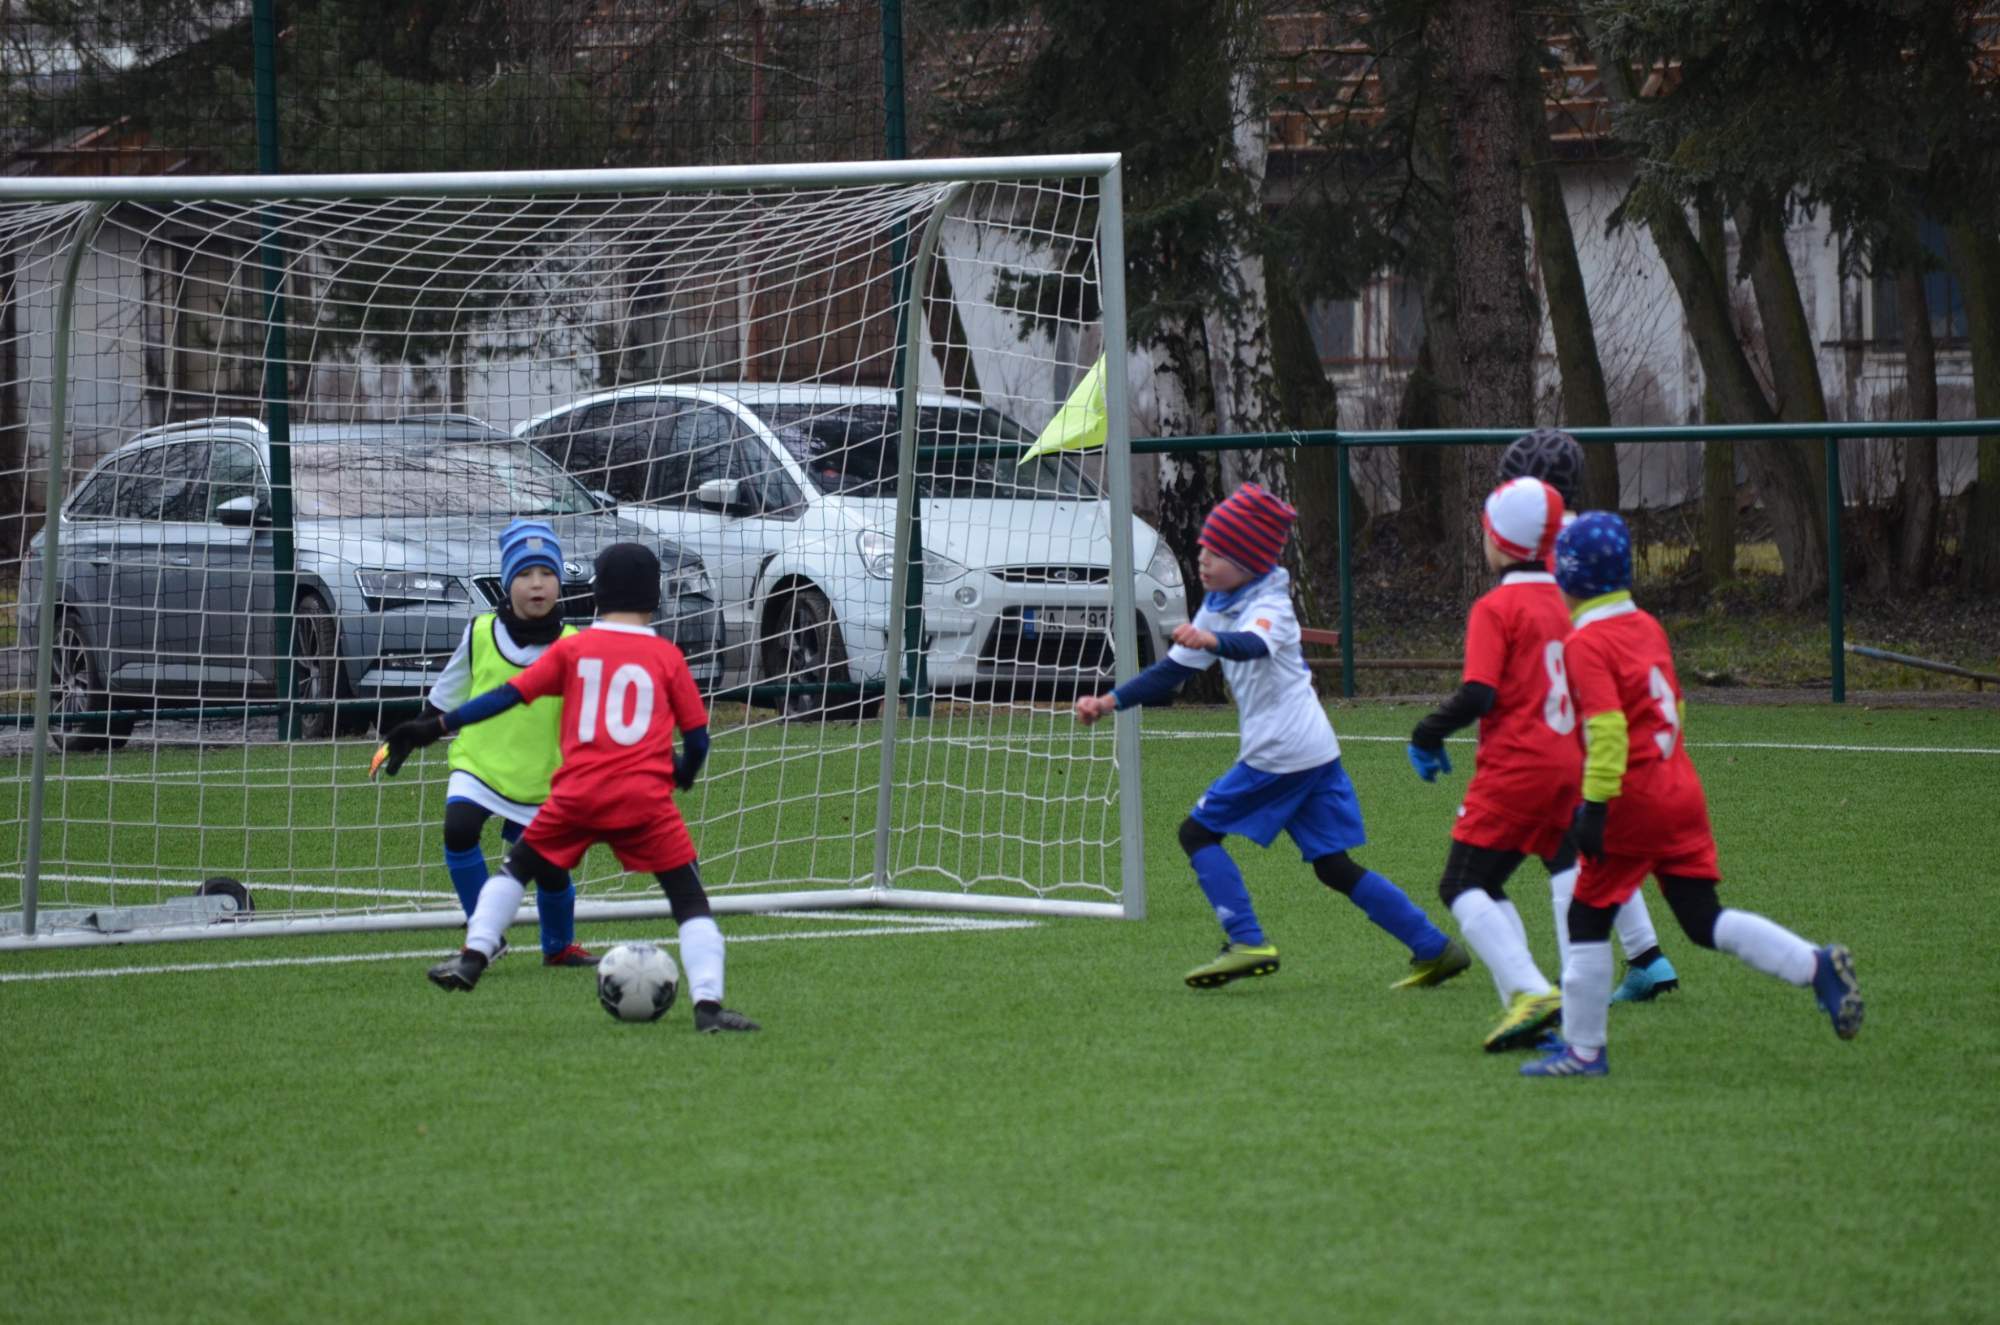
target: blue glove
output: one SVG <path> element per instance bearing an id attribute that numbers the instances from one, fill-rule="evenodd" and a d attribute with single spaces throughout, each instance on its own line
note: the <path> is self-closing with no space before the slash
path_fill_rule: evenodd
<path id="1" fill-rule="evenodd" d="M 1439 746 L 1434 752 L 1411 742 L 1406 748 L 1409 761 L 1421 779 L 1426 782 L 1434 782 L 1440 773 L 1452 773 L 1452 765 L 1444 746 Z"/>

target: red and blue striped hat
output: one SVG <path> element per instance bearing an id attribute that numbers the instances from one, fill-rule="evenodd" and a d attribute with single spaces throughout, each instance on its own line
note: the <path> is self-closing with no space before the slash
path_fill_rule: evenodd
<path id="1" fill-rule="evenodd" d="M 1240 565 L 1254 575 L 1262 575 L 1275 568 L 1297 514 L 1295 508 L 1255 483 L 1245 483 L 1210 511 L 1197 541 L 1199 545 Z"/>

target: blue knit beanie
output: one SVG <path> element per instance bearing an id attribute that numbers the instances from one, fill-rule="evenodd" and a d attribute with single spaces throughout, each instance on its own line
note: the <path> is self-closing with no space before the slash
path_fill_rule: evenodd
<path id="1" fill-rule="evenodd" d="M 499 547 L 501 555 L 501 590 L 503 594 L 510 591 L 513 578 L 528 567 L 539 565 L 550 569 L 560 580 L 563 574 L 561 545 L 552 527 L 541 521 L 520 519 L 512 522 L 499 534 Z"/>
<path id="2" fill-rule="evenodd" d="M 1555 577 L 1563 593 L 1580 600 L 1629 589 L 1632 575 L 1631 544 L 1628 528 L 1618 514 L 1595 511 L 1582 514 L 1560 532 L 1555 545 Z"/>

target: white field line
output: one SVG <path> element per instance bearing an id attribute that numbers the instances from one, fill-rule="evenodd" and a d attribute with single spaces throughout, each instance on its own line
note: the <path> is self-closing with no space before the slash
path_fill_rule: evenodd
<path id="1" fill-rule="evenodd" d="M 1749 741 L 1687 741 L 1689 749 L 1741 749 L 1888 754 L 1951 754 L 1981 756 L 2000 756 L 2000 748 L 1923 746 L 1884 746 L 1880 745 Z M 1239 733 L 1232 731 L 1210 732 L 1141 732 L 1146 740 L 1238 740 Z M 1341 743 L 1407 743 L 1407 736 L 1350 735 L 1343 734 L 1338 737 Z"/>
<path id="2" fill-rule="evenodd" d="M 144 774 L 121 774 L 108 780 L 82 775 L 58 775 L 53 781 L 109 781 L 145 784 L 198 779 L 212 781 L 219 791 L 263 787 L 308 790 L 321 786 L 353 789 L 352 784 L 334 779 L 321 783 L 293 783 L 289 774 L 345 771 L 345 766 L 302 764 L 286 769 L 252 770 L 240 780 L 220 781 L 214 770 L 194 769 L 165 770 Z M 1686 742 L 1690 749 L 1726 749 L 1868 754 L 2000 756 L 2000 747 L 1919 746 L 1767 741 L 1696 741 Z M 949 736 L 919 738 L 915 744 L 966 748 L 1035 749 L 1068 740 L 1054 732 L 1045 735 Z M 731 746 L 724 737 L 713 747 L 716 753 L 766 757 L 794 754 L 819 757 L 826 753 L 820 748 L 804 744 L 777 746 Z M 1236 741 L 1240 733 L 1227 729 L 1211 731 L 1142 731 L 1145 741 Z M 1347 734 L 1338 737 L 1344 743 L 1405 743 L 1403 736 Z M 25 776 L 0 777 L 0 786 L 27 781 Z M 400 824 L 393 827 L 421 827 L 416 824 Z"/>
<path id="3" fill-rule="evenodd" d="M 386 961 L 435 960 L 453 955 L 458 948 L 425 952 L 411 950 L 289 958 L 264 958 L 233 962 L 181 963 L 166 965 L 53 971 L 0 973 L 0 983 L 151 975 L 169 973 L 196 973 L 263 968 L 324 966 Z M 1039 928 L 1042 922 L 1028 919 L 998 920 L 956 917 L 947 919 L 897 918 L 900 923 L 879 923 L 851 928 L 754 935 L 732 935 L 728 941 L 731 946 L 749 943 Z M 643 941 L 677 948 L 677 939 L 661 937 Z M 827 913 L 776 913 L 772 915 L 812 915 L 825 920 Z M 878 923 L 890 917 L 873 917 Z"/>

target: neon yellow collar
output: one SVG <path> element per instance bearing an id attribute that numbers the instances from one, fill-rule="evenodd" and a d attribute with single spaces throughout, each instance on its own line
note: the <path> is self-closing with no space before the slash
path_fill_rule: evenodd
<path id="1" fill-rule="evenodd" d="M 1573 622 L 1578 620 L 1587 613 L 1600 608 L 1623 602 L 1631 602 L 1631 594 L 1629 590 L 1620 590 L 1575 603 L 1570 609 Z"/>

